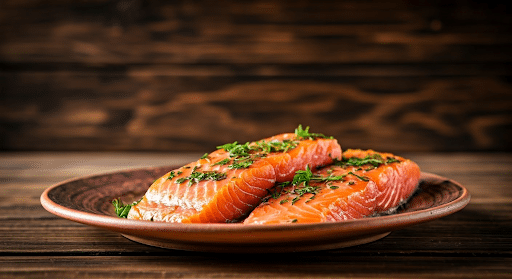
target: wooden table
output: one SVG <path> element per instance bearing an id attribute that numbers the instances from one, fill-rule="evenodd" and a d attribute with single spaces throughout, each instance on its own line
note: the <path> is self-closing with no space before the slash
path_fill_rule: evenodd
<path id="1" fill-rule="evenodd" d="M 43 190 L 55 183 L 69 178 L 135 167 L 181 164 L 197 159 L 202 154 L 79 153 L 1 153 L 0 158 L 0 278 L 239 278 L 342 278 L 376 278 L 512 278 L 512 155 L 508 154 L 441 153 L 437 154 L 427 153 L 399 154 L 415 160 L 425 172 L 431 172 L 456 180 L 469 189 L 472 195 L 471 203 L 462 211 L 441 219 L 393 232 L 385 238 L 372 243 L 343 249 L 305 253 L 252 255 L 214 254 L 160 249 L 133 242 L 116 233 L 62 219 L 45 211 L 40 204 L 39 198 Z"/>

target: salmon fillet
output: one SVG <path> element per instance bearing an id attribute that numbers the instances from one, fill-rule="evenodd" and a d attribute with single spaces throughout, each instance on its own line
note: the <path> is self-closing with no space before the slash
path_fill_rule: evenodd
<path id="1" fill-rule="evenodd" d="M 272 191 L 267 200 L 254 209 L 242 223 L 247 224 L 307 223 L 341 221 L 360 218 L 396 209 L 399 205 L 407 200 L 414 192 L 418 184 L 421 169 L 414 162 L 389 153 L 381 153 L 370 150 L 363 150 L 349 149 L 343 153 L 343 159 L 323 168 L 315 170 L 298 171 L 291 183 L 279 183 Z"/>
<path id="2" fill-rule="evenodd" d="M 341 158 L 341 148 L 335 139 L 328 138 L 320 134 L 312 134 L 300 127 L 293 133 L 288 133 L 275 136 L 255 142 L 243 144 L 234 143 L 221 146 L 215 151 L 202 157 L 201 159 L 169 172 L 155 181 L 150 187 L 139 203 L 132 206 L 128 214 L 127 219 L 190 223 L 233 222 L 246 215 L 260 203 L 262 198 L 268 195 L 268 190 L 278 182 L 290 181 L 294 176 L 296 171 L 325 165 Z"/>

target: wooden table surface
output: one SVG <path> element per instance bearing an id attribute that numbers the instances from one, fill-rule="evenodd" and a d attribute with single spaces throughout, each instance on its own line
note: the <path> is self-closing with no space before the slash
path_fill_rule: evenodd
<path id="1" fill-rule="evenodd" d="M 0 153 L 0 278 L 248 278 L 491 278 L 512 278 L 512 154 L 502 153 L 423 153 L 399 154 L 415 160 L 425 172 L 435 173 L 458 181 L 472 193 L 472 199 L 468 206 L 461 211 L 440 219 L 393 232 L 388 236 L 375 242 L 354 247 L 335 250 L 302 253 L 251 255 L 202 253 L 160 249 L 133 242 L 116 233 L 62 219 L 45 211 L 39 201 L 41 193 L 48 187 L 65 179 L 129 168 L 181 164 L 197 159 L 202 154 L 94 153 Z"/>

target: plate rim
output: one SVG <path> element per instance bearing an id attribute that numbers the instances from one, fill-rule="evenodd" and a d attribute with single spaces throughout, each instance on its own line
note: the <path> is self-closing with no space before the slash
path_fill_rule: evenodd
<path id="1" fill-rule="evenodd" d="M 269 225 L 251 224 L 229 223 L 189 224 L 157 222 L 138 220 L 131 220 L 108 215 L 91 213 L 67 207 L 55 202 L 49 197 L 49 193 L 57 188 L 72 182 L 124 172 L 130 172 L 163 168 L 167 166 L 128 169 L 89 175 L 68 179 L 53 185 L 44 190 L 40 197 L 41 204 L 47 211 L 62 218 L 87 225 L 103 228 L 125 234 L 141 236 L 141 225 L 144 229 L 142 235 L 147 235 L 148 231 L 194 233 L 253 233 L 272 232 L 272 233 L 308 230 L 322 231 L 335 229 L 336 231 L 359 230 L 366 232 L 384 231 L 375 227 L 375 223 L 379 223 L 396 228 L 404 227 L 443 217 L 463 209 L 470 202 L 471 194 L 463 185 L 451 179 L 428 172 L 421 172 L 421 180 L 429 179 L 449 182 L 459 187 L 462 192 L 459 197 L 445 204 L 432 208 L 422 209 L 410 212 L 406 212 L 374 217 L 337 222 L 332 222 L 301 224 L 275 224 Z"/>

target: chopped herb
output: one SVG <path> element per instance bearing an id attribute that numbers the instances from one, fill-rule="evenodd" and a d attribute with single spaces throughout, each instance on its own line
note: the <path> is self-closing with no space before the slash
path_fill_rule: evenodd
<path id="1" fill-rule="evenodd" d="M 127 216 L 132 206 L 133 206 L 139 203 L 142 199 L 141 197 L 141 199 L 130 204 L 124 205 L 122 201 L 120 199 L 116 199 L 112 200 L 112 203 L 115 209 L 115 212 L 117 216 L 123 218 L 127 218 Z"/>
<path id="2" fill-rule="evenodd" d="M 347 173 L 355 176 L 361 180 L 364 181 L 369 181 L 369 178 L 361 176 L 360 176 L 352 172 L 349 172 Z"/>
<path id="3" fill-rule="evenodd" d="M 316 194 L 320 188 L 316 186 L 311 186 L 309 185 L 304 187 L 298 188 L 295 189 L 294 193 L 300 195 L 298 196 L 302 196 L 306 194 Z"/>
<path id="4" fill-rule="evenodd" d="M 230 169 L 236 169 L 247 168 L 253 164 L 254 162 L 254 160 L 250 157 L 243 157 L 239 159 L 234 159 L 234 162 L 230 165 L 227 167 Z"/>
<path id="5" fill-rule="evenodd" d="M 234 158 L 232 164 L 228 167 L 232 169 L 246 168 L 253 164 L 256 158 L 265 157 L 267 154 L 275 152 L 286 152 L 297 147 L 300 142 L 297 140 L 323 138 L 327 138 L 325 135 L 317 133 L 309 133 L 309 126 L 304 130 L 300 124 L 296 130 L 295 128 L 296 139 L 292 140 L 286 139 L 281 141 L 275 140 L 268 142 L 264 140 L 252 143 L 247 142 L 244 144 L 240 144 L 236 141 L 232 143 L 228 143 L 223 145 L 217 146 L 217 149 L 223 149 L 229 153 L 230 158 Z M 214 164 L 215 165 L 224 165 L 229 163 L 226 159 Z M 207 157 L 207 154 L 203 155 Z"/>
<path id="6" fill-rule="evenodd" d="M 298 219 L 295 219 L 291 220 L 291 223 L 295 223 L 298 222 Z"/>
<path id="7" fill-rule="evenodd" d="M 325 177 L 317 176 L 313 176 L 311 180 L 318 182 L 335 181 L 340 181 L 344 180 L 344 179 L 346 175 L 334 176 L 331 173 L 329 176 Z"/>
<path id="8" fill-rule="evenodd" d="M 230 153 L 230 157 L 247 156 L 249 155 L 249 150 L 250 152 L 249 146 L 249 142 L 248 142 L 244 144 L 239 144 L 236 140 L 235 142 L 226 144 L 219 146 L 216 147 L 219 149 L 223 149 L 228 152 Z"/>
<path id="9" fill-rule="evenodd" d="M 222 180 L 226 178 L 226 173 L 223 173 L 215 171 L 204 171 L 206 172 L 193 171 L 189 176 L 180 178 L 175 181 L 175 183 L 180 184 L 188 180 L 188 185 L 190 186 L 201 181 L 206 180 L 216 180 L 214 181 Z"/>
<path id="10" fill-rule="evenodd" d="M 219 149 L 223 149 L 229 153 L 230 158 L 234 158 L 232 163 L 228 168 L 234 169 L 247 168 L 252 165 L 257 158 L 265 157 L 268 154 L 274 152 L 286 152 L 294 148 L 298 145 L 297 141 L 286 140 L 280 141 L 273 141 L 267 142 L 263 140 L 252 144 L 248 142 L 244 144 L 240 144 L 237 142 L 230 143 L 219 146 L 216 147 Z M 225 159 L 213 165 L 222 164 L 227 164 L 230 162 Z"/>
<path id="11" fill-rule="evenodd" d="M 182 174 L 184 172 L 180 171 L 176 171 L 178 172 L 171 171 L 169 177 L 166 179 L 170 180 L 177 176 Z"/>
<path id="12" fill-rule="evenodd" d="M 209 154 L 207 153 L 206 153 L 199 159 L 206 159 L 207 158 Z"/>
<path id="13" fill-rule="evenodd" d="M 293 178 L 292 183 L 294 185 L 305 184 L 303 185 L 309 184 L 309 182 L 313 176 L 311 169 L 310 170 L 309 165 L 307 165 L 306 168 L 306 170 L 297 170 Z"/>
<path id="14" fill-rule="evenodd" d="M 300 199 L 300 196 L 296 196 L 292 201 L 292 205 Z"/>
<path id="15" fill-rule="evenodd" d="M 289 201 L 288 199 L 284 199 L 280 201 L 280 204 L 283 204 Z"/>
<path id="16" fill-rule="evenodd" d="M 375 168 L 380 166 L 380 165 L 392 163 L 396 162 L 400 162 L 401 161 L 397 159 L 392 157 L 387 157 L 386 160 L 379 154 L 372 154 L 368 155 L 363 158 L 352 157 L 348 158 L 343 157 L 342 160 L 339 160 L 335 162 L 336 165 L 344 167 L 349 166 L 355 166 L 360 167 L 365 165 L 370 164 Z"/>
<path id="17" fill-rule="evenodd" d="M 170 180 L 174 178 L 175 176 L 176 178 L 176 173 L 173 171 L 171 171 L 169 177 L 166 179 Z"/>
<path id="18" fill-rule="evenodd" d="M 306 202 L 307 202 L 313 199 L 318 192 L 322 189 L 318 186 L 310 185 L 310 181 L 319 182 L 333 181 L 337 181 L 344 180 L 346 175 L 338 176 L 328 175 L 330 176 L 324 177 L 313 174 L 308 165 L 305 170 L 300 170 L 296 172 L 291 184 L 296 186 L 292 191 L 286 190 L 283 192 L 296 195 L 292 201 L 292 205 L 296 202 L 303 196 L 306 194 L 313 194 Z M 336 185 L 331 187 L 337 187 Z M 287 200 L 282 202 L 282 203 L 286 202 Z"/>
<path id="19" fill-rule="evenodd" d="M 348 185 L 353 185 L 356 183 L 354 181 L 350 181 L 349 180 Z"/>
<path id="20" fill-rule="evenodd" d="M 328 137 L 320 133 L 310 133 L 309 130 L 309 126 L 306 127 L 306 129 L 303 129 L 301 124 L 295 130 L 295 134 L 298 139 L 308 139 L 313 140 L 317 138 L 328 138 L 332 139 L 334 137 Z"/>
<path id="21" fill-rule="evenodd" d="M 232 161 L 228 158 L 224 159 L 213 164 L 214 165 L 226 165 L 230 163 Z"/>
<path id="22" fill-rule="evenodd" d="M 397 159 L 392 157 L 387 157 L 386 164 L 395 163 L 395 162 L 399 162 L 401 161 Z"/>
<path id="23" fill-rule="evenodd" d="M 330 186 L 329 188 L 334 190 L 340 188 L 337 186 Z"/>
<path id="24" fill-rule="evenodd" d="M 286 181 L 284 182 L 278 183 L 277 185 L 278 187 L 282 187 L 282 188 L 291 184 L 291 183 L 290 181 Z"/>
<path id="25" fill-rule="evenodd" d="M 178 179 L 174 182 L 177 184 L 180 184 L 186 181 L 188 179 L 184 177 L 183 177 Z"/>

